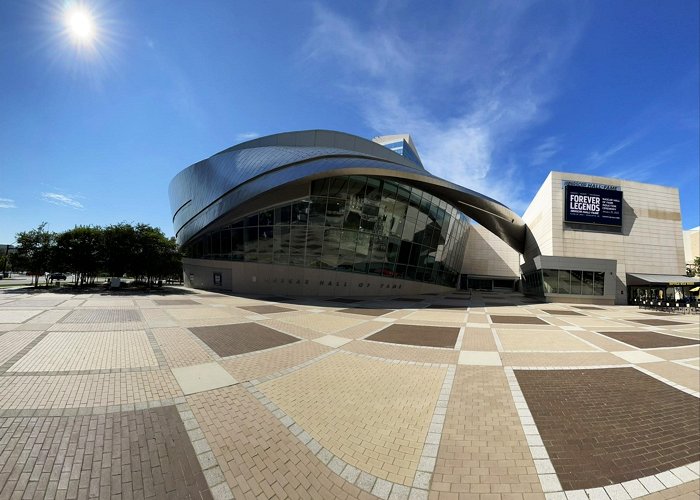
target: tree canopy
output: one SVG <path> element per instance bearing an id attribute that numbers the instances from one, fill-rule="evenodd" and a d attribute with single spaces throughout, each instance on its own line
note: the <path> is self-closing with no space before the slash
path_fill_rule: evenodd
<path id="1" fill-rule="evenodd" d="M 160 229 L 146 224 L 133 225 L 123 222 L 103 228 L 98 226 L 79 226 L 58 234 L 46 231 L 46 223 L 42 223 L 35 229 L 17 234 L 17 256 L 13 260 L 13 270 L 24 270 L 34 276 L 34 286 L 38 286 L 39 276 L 54 272 L 69 272 L 75 275 L 75 285 L 91 282 L 99 275 L 116 276 L 120 277 L 126 274 L 149 284 L 156 280 L 182 275 L 181 256 L 173 239 L 168 239 Z"/>

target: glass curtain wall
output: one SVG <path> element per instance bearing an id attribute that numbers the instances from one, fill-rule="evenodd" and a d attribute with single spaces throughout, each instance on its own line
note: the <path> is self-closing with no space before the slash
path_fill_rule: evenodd
<path id="1" fill-rule="evenodd" d="M 309 196 L 282 204 L 242 218 L 231 224 L 202 236 L 184 248 L 188 257 L 197 258 L 269 263 L 346 271 L 455 286 L 462 262 L 468 227 L 466 216 L 442 200 L 422 190 L 387 179 L 361 176 L 348 176 L 318 180 L 311 183 Z"/>
<path id="2" fill-rule="evenodd" d="M 552 293 L 578 295 L 595 295 L 600 296 L 604 295 L 604 272 L 573 270 L 549 269 L 543 269 L 540 271 L 533 271 L 523 275 L 524 287 L 524 292 L 532 294 Z"/>

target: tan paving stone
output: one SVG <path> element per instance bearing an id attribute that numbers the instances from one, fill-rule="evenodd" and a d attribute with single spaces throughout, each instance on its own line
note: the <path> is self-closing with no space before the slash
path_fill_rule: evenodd
<path id="1" fill-rule="evenodd" d="M 456 363 L 460 354 L 456 351 L 446 349 L 422 348 L 368 341 L 354 341 L 343 346 L 341 350 L 388 359 L 407 361 L 414 361 L 428 363 Z"/>
<path id="2" fill-rule="evenodd" d="M 50 333 L 9 369 L 10 372 L 70 371 L 77 370 L 96 370 L 158 366 L 157 360 L 144 331 L 127 331 L 125 332 L 58 332 Z"/>
<path id="3" fill-rule="evenodd" d="M 666 379 L 681 385 L 694 391 L 700 391 L 700 373 L 696 369 L 688 367 L 682 366 L 676 363 L 665 361 L 664 362 L 650 363 L 643 364 L 642 367 Z"/>
<path id="4" fill-rule="evenodd" d="M 7 323 L 11 324 L 22 323 L 26 321 L 35 316 L 39 315 L 44 309 L 0 309 L 0 323 Z"/>
<path id="5" fill-rule="evenodd" d="M 442 323 L 444 322 L 461 324 L 465 323 L 467 314 L 466 311 L 453 311 L 446 309 L 423 309 L 409 314 L 401 320 L 405 322 L 410 322 L 414 320 Z"/>
<path id="6" fill-rule="evenodd" d="M 541 494 L 540 482 L 520 422 L 503 369 L 498 367 L 459 366 L 456 372 L 440 443 L 431 489 L 431 493 L 475 494 L 508 493 L 512 492 Z"/>
<path id="7" fill-rule="evenodd" d="M 177 321 L 169 315 L 167 313 L 164 309 L 160 308 L 156 308 L 154 309 L 141 309 L 141 313 L 145 321 L 149 326 L 154 327 L 160 327 L 177 326 Z"/>
<path id="8" fill-rule="evenodd" d="M 482 328 L 466 327 L 464 333 L 462 343 L 462 350 L 471 351 L 497 351 L 497 346 L 491 330 L 488 328 Z"/>
<path id="9" fill-rule="evenodd" d="M 562 330 L 519 331 L 497 328 L 496 332 L 505 351 L 594 351 L 597 349 Z"/>
<path id="10" fill-rule="evenodd" d="M 92 307 L 105 308 L 124 307 L 129 308 L 134 307 L 134 300 L 130 298 L 126 297 L 110 297 L 108 298 L 90 298 L 85 300 L 82 306 L 92 308 Z"/>
<path id="11" fill-rule="evenodd" d="M 350 484 L 335 474 L 316 457 L 285 427 L 248 393 L 240 387 L 230 387 L 209 392 L 188 396 L 187 400 L 220 466 L 227 482 L 236 498 L 292 498 L 296 499 L 317 498 L 357 498 L 361 496 L 362 490 Z"/>
<path id="12" fill-rule="evenodd" d="M 358 317 L 360 318 L 352 318 L 345 316 L 322 313 L 317 314 L 309 313 L 302 313 L 304 314 L 288 315 L 279 321 L 281 322 L 301 327 L 325 334 L 333 334 L 337 332 L 357 325 L 367 320 L 369 318 Z"/>
<path id="13" fill-rule="evenodd" d="M 152 332 L 170 367 L 179 367 L 205 363 L 212 361 L 212 360 L 205 350 L 192 338 L 190 333 L 186 329 L 178 327 L 171 327 L 169 328 L 153 328 Z"/>
<path id="14" fill-rule="evenodd" d="M 179 321 L 196 320 L 227 319 L 235 316 L 223 308 L 207 307 L 200 307 L 188 308 L 166 308 L 165 310 L 170 316 Z"/>
<path id="15" fill-rule="evenodd" d="M 299 365 L 334 349 L 312 342 L 297 342 L 280 348 L 225 360 L 219 363 L 239 381 L 253 380 L 279 371 Z"/>
<path id="16" fill-rule="evenodd" d="M 261 324 L 279 331 L 302 339 L 313 340 L 322 337 L 324 334 L 318 331 L 309 329 L 309 328 L 289 323 L 288 322 L 275 319 L 270 319 L 257 322 Z"/>
<path id="17" fill-rule="evenodd" d="M 143 372 L 96 374 L 79 374 L 46 376 L 8 376 L 0 377 L 0 408 L 5 409 L 28 408 L 78 408 L 147 402 L 153 400 L 171 399 L 183 395 L 169 369 Z"/>
<path id="18" fill-rule="evenodd" d="M 647 495 L 640 497 L 638 497 L 646 500 L 665 500 L 669 499 L 684 500 L 697 500 L 700 496 L 700 480 L 690 481 L 690 482 Z"/>
<path id="19" fill-rule="evenodd" d="M 570 334 L 583 340 L 593 344 L 602 349 L 609 351 L 620 351 L 634 349 L 626 344 L 615 340 L 595 332 L 584 330 L 580 330 L 578 331 L 569 331 Z"/>
<path id="20" fill-rule="evenodd" d="M 1 365 L 10 359 L 42 333 L 39 331 L 11 331 L 0 335 L 0 365 Z"/>
<path id="21" fill-rule="evenodd" d="M 412 484 L 439 392 L 447 369 L 395 364 L 339 353 L 286 376 L 261 384 L 259 388 L 311 435 L 332 452 L 353 466 L 382 478 L 408 485 Z M 328 411 L 333 408 L 331 419 Z"/>
<path id="22" fill-rule="evenodd" d="M 68 309 L 50 309 L 30 319 L 27 323 L 30 324 L 40 324 L 55 323 L 59 321 L 64 317 L 70 312 Z"/>

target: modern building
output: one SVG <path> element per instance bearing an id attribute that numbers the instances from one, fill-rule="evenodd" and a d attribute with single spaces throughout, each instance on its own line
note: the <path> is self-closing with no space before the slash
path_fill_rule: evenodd
<path id="1" fill-rule="evenodd" d="M 170 199 L 177 240 L 185 252 L 184 275 L 187 286 L 251 293 L 320 296 L 371 296 L 443 292 L 460 288 L 506 287 L 554 301 L 598 303 L 627 303 L 630 295 L 641 296 L 643 288 L 660 285 L 682 287 L 669 293 L 685 293 L 686 283 L 675 285 L 686 272 L 678 189 L 621 180 L 551 172 L 522 219 L 502 203 L 428 173 L 409 135 L 379 136 L 372 141 L 340 132 L 317 130 L 277 134 L 238 144 L 181 171 L 170 183 Z"/>

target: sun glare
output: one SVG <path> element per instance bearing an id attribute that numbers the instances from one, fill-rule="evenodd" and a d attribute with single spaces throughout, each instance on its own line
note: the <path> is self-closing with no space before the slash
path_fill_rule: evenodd
<path id="1" fill-rule="evenodd" d="M 81 6 L 75 6 L 65 12 L 64 22 L 67 33 L 74 42 L 80 44 L 88 44 L 94 41 L 96 34 L 96 28 L 93 16 L 87 9 Z"/>

